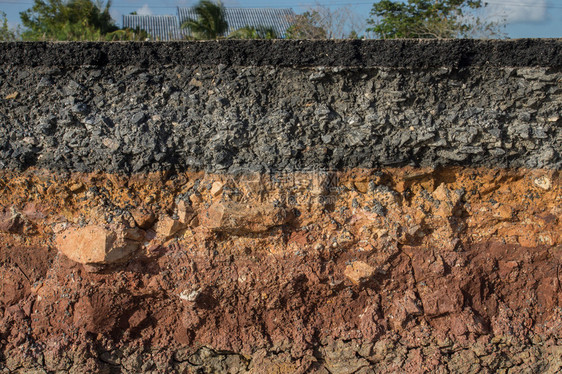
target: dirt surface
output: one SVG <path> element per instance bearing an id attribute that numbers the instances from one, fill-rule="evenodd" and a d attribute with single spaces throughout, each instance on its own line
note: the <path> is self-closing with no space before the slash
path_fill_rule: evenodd
<path id="1" fill-rule="evenodd" d="M 460 373 L 556 373 L 562 371 L 562 235 L 560 82 L 562 73 L 561 39 L 505 41 L 239 41 L 168 43 L 0 43 L 0 306 L 0 371 L 12 373 Z"/>
<path id="2" fill-rule="evenodd" d="M 562 369 L 562 273 L 562 215 L 559 171 L 448 168 L 434 169 L 405 168 L 363 169 L 332 173 L 252 174 L 237 176 L 199 173 L 118 175 L 98 173 L 55 174 L 42 170 L 3 172 L 0 178 L 0 367 L 7 372 L 33 373 L 56 372 L 158 373 L 223 372 L 283 373 L 302 372 L 336 373 L 401 372 L 556 372 Z"/>

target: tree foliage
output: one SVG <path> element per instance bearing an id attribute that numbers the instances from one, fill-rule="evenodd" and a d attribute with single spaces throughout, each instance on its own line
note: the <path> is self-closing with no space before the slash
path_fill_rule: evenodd
<path id="1" fill-rule="evenodd" d="M 125 28 L 127 29 L 120 29 L 107 34 L 103 37 L 107 41 L 145 41 L 149 38 L 149 34 L 146 31 L 139 28 L 135 29 Z"/>
<path id="2" fill-rule="evenodd" d="M 200 0 L 198 4 L 194 6 L 194 11 L 197 16 L 197 19 L 187 19 L 181 26 L 182 28 L 186 28 L 191 31 L 193 39 L 206 40 L 216 39 L 225 34 L 228 30 L 228 24 L 226 20 L 224 7 L 220 1 L 216 3 L 209 0 Z"/>
<path id="3" fill-rule="evenodd" d="M 400 1 L 382 0 L 374 4 L 370 14 L 373 18 L 368 19 L 367 23 L 373 26 L 366 30 L 373 32 L 380 38 L 444 38 L 471 37 L 479 35 L 492 35 L 499 34 L 499 24 L 486 22 L 474 15 L 474 11 L 487 6 L 482 0 L 409 0 L 405 3 Z"/>
<path id="4" fill-rule="evenodd" d="M 7 18 L 5 13 L 1 11 L 0 12 L 0 41 L 15 41 L 20 39 L 20 30 L 17 28 L 11 28 L 9 27 Z"/>
<path id="5" fill-rule="evenodd" d="M 273 28 L 260 25 L 256 27 L 252 26 L 246 26 L 236 30 L 229 34 L 228 38 L 237 39 L 265 39 L 269 40 L 278 38 L 277 34 Z"/>
<path id="6" fill-rule="evenodd" d="M 35 0 L 33 6 L 20 14 L 22 23 L 27 29 L 22 35 L 25 40 L 100 40 L 106 35 L 119 29 L 111 18 L 109 10 L 112 2 L 108 1 L 105 5 L 100 1 L 92 2 L 92 0 L 71 0 L 67 1 L 61 0 Z"/>
<path id="7" fill-rule="evenodd" d="M 314 11 L 307 11 L 295 17 L 291 25 L 286 32 L 287 39 L 326 39 L 327 32 L 322 26 L 322 20 L 319 12 L 312 10 Z"/>
<path id="8" fill-rule="evenodd" d="M 352 6 L 346 6 L 334 8 L 317 3 L 309 7 L 307 11 L 295 17 L 291 20 L 292 26 L 286 31 L 286 37 L 290 39 L 336 39 L 355 38 L 359 37 L 356 31 L 365 29 L 365 24 L 364 19 L 359 17 L 353 10 Z"/>

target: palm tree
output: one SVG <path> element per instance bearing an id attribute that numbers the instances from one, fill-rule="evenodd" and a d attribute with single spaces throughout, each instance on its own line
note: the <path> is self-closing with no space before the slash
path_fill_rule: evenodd
<path id="1" fill-rule="evenodd" d="M 224 35 L 228 29 L 228 24 L 226 20 L 224 7 L 220 1 L 214 3 L 209 0 L 200 0 L 198 4 L 193 8 L 195 13 L 197 16 L 197 20 L 191 19 L 186 20 L 180 27 L 189 29 L 195 39 L 204 40 L 216 39 L 220 36 Z"/>

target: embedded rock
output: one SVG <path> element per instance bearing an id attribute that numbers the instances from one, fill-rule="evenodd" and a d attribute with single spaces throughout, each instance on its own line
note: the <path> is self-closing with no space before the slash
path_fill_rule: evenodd
<path id="1" fill-rule="evenodd" d="M 186 202 L 186 201 L 182 200 L 177 204 L 177 212 L 179 220 L 181 223 L 186 225 L 190 224 L 195 217 L 196 213 L 192 207 Z"/>
<path id="2" fill-rule="evenodd" d="M 247 233 L 263 232 L 268 230 L 273 227 L 285 224 L 290 221 L 290 213 L 284 208 L 270 204 L 253 205 L 234 202 L 218 202 L 213 204 L 207 209 L 201 213 L 200 218 L 202 225 L 213 231 L 238 233 L 242 234 Z"/>
<path id="3" fill-rule="evenodd" d="M 71 260 L 83 264 L 106 265 L 121 262 L 131 257 L 139 247 L 139 242 L 133 239 L 139 239 L 139 234 L 136 230 L 119 228 L 113 229 L 98 225 L 93 225 L 80 228 L 72 228 L 64 231 L 57 235 L 56 242 L 57 249 Z"/>
<path id="4" fill-rule="evenodd" d="M 20 214 L 16 212 L 0 212 L 0 232 L 7 232 L 14 233 L 20 231 L 23 224 L 23 220 Z"/>
<path id="5" fill-rule="evenodd" d="M 155 215 L 154 213 L 143 208 L 137 208 L 139 209 L 134 209 L 131 213 L 132 216 L 135 222 L 138 226 L 139 227 L 143 229 L 147 229 L 151 227 L 155 221 L 156 219 Z"/>
<path id="6" fill-rule="evenodd" d="M 376 269 L 366 263 L 361 261 L 358 261 L 346 266 L 344 273 L 353 283 L 358 284 L 371 278 L 374 274 Z"/>
<path id="7" fill-rule="evenodd" d="M 158 221 L 155 228 L 156 233 L 161 237 L 165 239 L 169 238 L 179 231 L 186 227 L 180 220 L 171 217 L 167 215 L 162 215 Z"/>

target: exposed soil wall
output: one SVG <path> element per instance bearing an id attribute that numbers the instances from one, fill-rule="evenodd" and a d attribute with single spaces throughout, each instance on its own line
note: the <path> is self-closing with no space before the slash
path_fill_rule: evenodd
<path id="1" fill-rule="evenodd" d="M 95 170 L 124 173 L 164 170 L 201 170 L 237 173 L 248 171 L 323 169 L 413 165 L 418 166 L 457 165 L 507 167 L 560 168 L 562 143 L 560 120 L 561 43 L 557 41 L 472 42 L 365 42 L 328 43 L 232 43 L 66 44 L 2 44 L 3 55 L 10 58 L 0 69 L 2 106 L 0 136 L 0 162 L 9 169 L 33 167 L 84 172 Z M 216 63 L 215 55 L 233 56 L 231 65 Z M 106 64 L 88 57 L 98 52 L 110 56 Z M 349 48 L 357 49 L 361 59 L 348 60 Z M 72 51 L 75 56 L 66 60 L 59 56 L 61 49 Z M 322 66 L 321 48 L 334 59 Z M 296 52 L 308 63 L 292 66 Z M 61 59 L 61 67 L 50 62 L 52 56 Z M 272 58 L 286 49 L 286 58 Z M 205 56 L 207 63 L 192 64 Z M 177 58 L 166 59 L 174 51 Z M 29 57 L 28 63 L 15 63 Z M 152 56 L 145 63 L 142 56 Z"/>
<path id="2" fill-rule="evenodd" d="M 0 368 L 8 372 L 105 372 L 109 373 L 276 372 L 366 373 L 371 372 L 556 372 L 562 369 L 562 204 L 560 167 L 562 163 L 562 81 L 559 40 L 521 40 L 502 42 L 453 41 L 353 42 L 66 43 L 0 43 L 0 256 Z M 56 63 L 56 54 L 65 51 L 69 58 Z"/>

